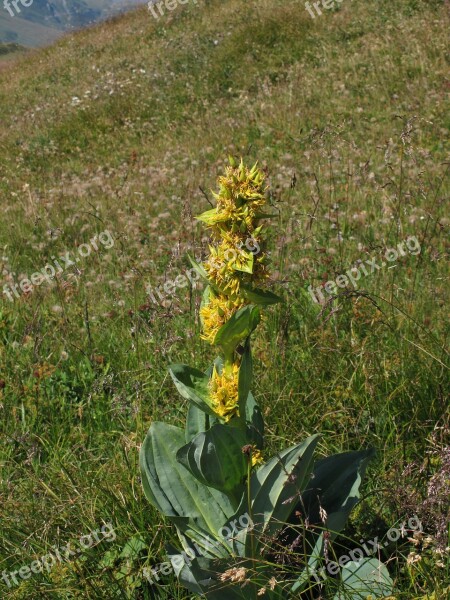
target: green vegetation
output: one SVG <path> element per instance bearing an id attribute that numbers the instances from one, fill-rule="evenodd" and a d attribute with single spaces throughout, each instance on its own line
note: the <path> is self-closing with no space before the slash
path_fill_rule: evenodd
<path id="1" fill-rule="evenodd" d="M 292 0 L 212 0 L 181 6 L 156 22 L 144 8 L 60 40 L 54 46 L 7 61 L 0 72 L 0 115 L 1 289 L 34 273 L 108 229 L 115 238 L 113 248 L 101 247 L 60 274 L 51 286 L 46 282 L 12 301 L 0 294 L 0 386 L 1 436 L 0 571 L 11 572 L 111 522 L 117 539 L 99 543 L 72 559 L 9 587 L 0 579 L 1 597 L 14 599 L 133 598 L 188 599 L 169 574 L 161 587 L 149 585 L 141 570 L 165 560 L 165 543 L 178 544 L 174 531 L 145 500 L 139 475 L 138 452 L 151 422 L 159 420 L 183 427 L 185 411 L 166 372 L 172 361 L 207 368 L 214 354 L 199 338 L 200 289 L 185 287 L 156 306 L 146 294 L 147 285 L 155 288 L 189 269 L 188 251 L 203 260 L 208 243 L 192 216 L 211 208 L 207 200 L 226 155 L 243 156 L 249 164 L 257 158 L 269 171 L 271 209 L 280 216 L 271 221 L 272 290 L 286 299 L 263 322 L 254 348 L 254 393 L 268 424 L 266 457 L 319 431 L 318 456 L 373 447 L 379 452 L 368 468 L 360 503 L 334 553 L 377 537 L 384 543 L 386 532 L 417 513 L 430 540 L 389 542 L 379 553 L 398 589 L 394 598 L 444 600 L 449 579 L 448 558 L 435 551 L 448 546 L 446 503 L 448 495 L 448 382 L 445 353 L 448 278 L 445 257 L 448 223 L 444 201 L 448 189 L 445 140 L 448 84 L 445 57 L 448 17 L 444 2 L 419 0 L 343 0 L 341 8 L 313 20 L 300 2 Z M 358 289 L 345 288 L 321 310 L 306 290 L 337 279 L 361 259 L 382 262 L 385 249 L 394 247 L 414 235 L 422 249 L 361 278 Z"/>
<path id="2" fill-rule="evenodd" d="M 23 50 L 23 46 L 22 48 L 19 44 L 13 43 L 0 43 L 0 56 L 2 55 L 6 55 L 12 53 L 18 52 Z"/>

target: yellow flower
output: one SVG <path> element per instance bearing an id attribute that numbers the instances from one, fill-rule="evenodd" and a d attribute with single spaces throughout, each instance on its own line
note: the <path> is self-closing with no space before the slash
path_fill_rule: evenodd
<path id="1" fill-rule="evenodd" d="M 261 209 L 266 203 L 264 186 L 265 174 L 255 165 L 250 169 L 241 161 L 237 167 L 231 159 L 230 166 L 226 168 L 225 175 L 218 178 L 219 192 L 214 195 L 217 201 L 216 207 L 204 213 L 197 218 L 205 223 L 212 231 L 212 241 L 209 248 L 210 254 L 208 258 L 203 264 L 204 269 L 214 291 L 200 309 L 200 316 L 203 328 L 202 338 L 213 344 L 218 331 L 233 315 L 238 309 L 250 303 L 246 290 L 260 286 L 268 277 L 267 262 L 267 255 L 262 249 L 261 234 L 262 226 L 258 223 L 263 213 Z"/>
<path id="2" fill-rule="evenodd" d="M 261 451 L 254 446 L 253 445 L 252 450 L 251 459 L 252 467 L 254 467 L 262 463 L 263 461 L 263 457 Z"/>
<path id="3" fill-rule="evenodd" d="M 211 405 L 214 411 L 223 419 L 227 421 L 233 416 L 238 414 L 238 383 L 239 367 L 237 364 L 233 364 L 230 370 L 223 370 L 220 375 L 215 367 L 209 384 L 210 391 Z"/>
<path id="4" fill-rule="evenodd" d="M 211 344 L 213 344 L 216 335 L 219 330 L 238 309 L 242 307 L 243 303 L 241 299 L 232 300 L 224 296 L 220 295 L 218 296 L 211 296 L 208 303 L 201 307 L 200 311 L 200 315 L 203 327 L 202 339 L 207 341 Z"/>
<path id="5" fill-rule="evenodd" d="M 265 178 L 264 173 L 258 169 L 257 163 L 249 170 L 241 160 L 240 166 L 236 167 L 230 166 L 226 168 L 225 175 L 218 178 L 219 188 L 219 193 L 212 193 L 218 202 L 216 208 L 205 212 L 197 218 L 206 223 L 207 227 L 212 228 L 216 236 L 220 236 L 227 231 L 234 233 L 252 233 L 256 228 L 255 219 L 261 211 L 262 206 L 266 203 L 264 195 L 265 189 L 263 185 Z"/>

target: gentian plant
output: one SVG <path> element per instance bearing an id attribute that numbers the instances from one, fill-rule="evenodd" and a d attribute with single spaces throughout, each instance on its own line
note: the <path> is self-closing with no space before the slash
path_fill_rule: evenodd
<path id="1" fill-rule="evenodd" d="M 207 372 L 181 364 L 171 365 L 170 373 L 177 390 L 189 403 L 185 429 L 159 422 L 152 423 L 140 452 L 140 464 L 144 491 L 149 501 L 176 527 L 185 560 L 181 560 L 176 548 L 167 548 L 180 583 L 196 595 L 216 600 L 305 597 L 322 581 L 317 574 L 331 541 L 343 527 L 350 512 L 359 500 L 359 485 L 372 451 L 349 452 L 313 461 L 320 435 L 314 435 L 264 461 L 264 423 L 261 412 L 251 392 L 253 366 L 250 341 L 265 309 L 281 299 L 265 288 L 269 275 L 263 223 L 267 217 L 265 173 L 255 164 L 251 169 L 231 159 L 224 175 L 218 179 L 219 190 L 215 195 L 216 206 L 197 217 L 211 232 L 210 255 L 201 265 L 191 258 L 193 266 L 205 283 L 200 312 L 203 339 L 217 349 L 218 355 Z M 334 583 L 337 598 L 365 598 L 368 593 L 383 595 L 391 589 L 391 582 L 385 567 L 374 558 L 356 563 L 350 560 L 341 570 L 340 576 Z M 288 559 L 280 560 L 280 547 Z"/>

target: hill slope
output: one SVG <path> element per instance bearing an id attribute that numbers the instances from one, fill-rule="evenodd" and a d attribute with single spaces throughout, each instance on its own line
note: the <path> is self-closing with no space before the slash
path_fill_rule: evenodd
<path id="1" fill-rule="evenodd" d="M 208 207 L 207 199 L 228 153 L 260 161 L 268 170 L 273 208 L 280 216 L 272 221 L 273 286 L 287 301 L 269 314 L 255 347 L 256 395 L 269 422 L 268 453 L 317 431 L 323 432 L 319 454 L 368 447 L 379 448 L 365 487 L 365 499 L 350 523 L 349 538 L 381 539 L 392 526 L 417 513 L 435 541 L 447 535 L 439 509 L 438 485 L 427 480 L 441 470 L 448 427 L 445 360 L 447 268 L 446 165 L 447 71 L 445 57 L 448 16 L 444 2 L 419 0 L 347 0 L 313 20 L 299 0 L 201 0 L 179 6 L 157 20 L 144 8 L 61 39 L 51 46 L 9 62 L 0 73 L 0 240 L 2 248 L 0 290 L 8 289 L 58 257 L 73 254 L 106 229 L 114 241 L 31 292 L 0 298 L 0 460 L 2 464 L 0 526 L 2 569 L 13 570 L 111 521 L 118 536 L 112 544 L 98 544 L 75 561 L 60 564 L 9 589 L 0 579 L 0 595 L 9 599 L 48 598 L 187 598 L 168 576 L 165 588 L 150 587 L 141 569 L 164 559 L 164 543 L 173 535 L 143 499 L 136 456 L 150 422 L 161 419 L 181 426 L 183 411 L 166 373 L 170 361 L 207 367 L 212 353 L 198 337 L 199 289 L 184 288 L 155 305 L 146 292 L 187 270 L 187 251 L 202 255 L 207 243 L 192 217 Z M 444 598 L 445 578 L 435 553 L 420 550 L 423 559 L 405 567 L 405 555 L 418 549 L 405 539 L 384 548 L 382 555 L 398 585 L 397 599 Z M 362 261 L 378 260 L 378 266 L 333 300 L 323 287 Z M 381 267 L 384 251 L 415 239 L 416 249 Z M 318 307 L 306 290 L 320 288 L 329 305 Z"/>

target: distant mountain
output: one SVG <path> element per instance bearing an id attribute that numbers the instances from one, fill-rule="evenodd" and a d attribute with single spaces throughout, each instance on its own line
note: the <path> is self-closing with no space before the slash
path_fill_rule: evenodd
<path id="1" fill-rule="evenodd" d="M 0 41 L 0 56 L 18 52 L 24 49 L 22 48 L 19 44 L 13 43 L 1 43 Z"/>
<path id="2" fill-rule="evenodd" d="M 32 3 L 27 8 L 19 0 L 13 4 L 13 0 L 0 0 L 0 43 L 12 42 L 31 47 L 43 46 L 52 42 L 65 31 L 81 28 L 119 13 L 134 5 L 141 4 L 145 0 L 25 0 Z"/>

